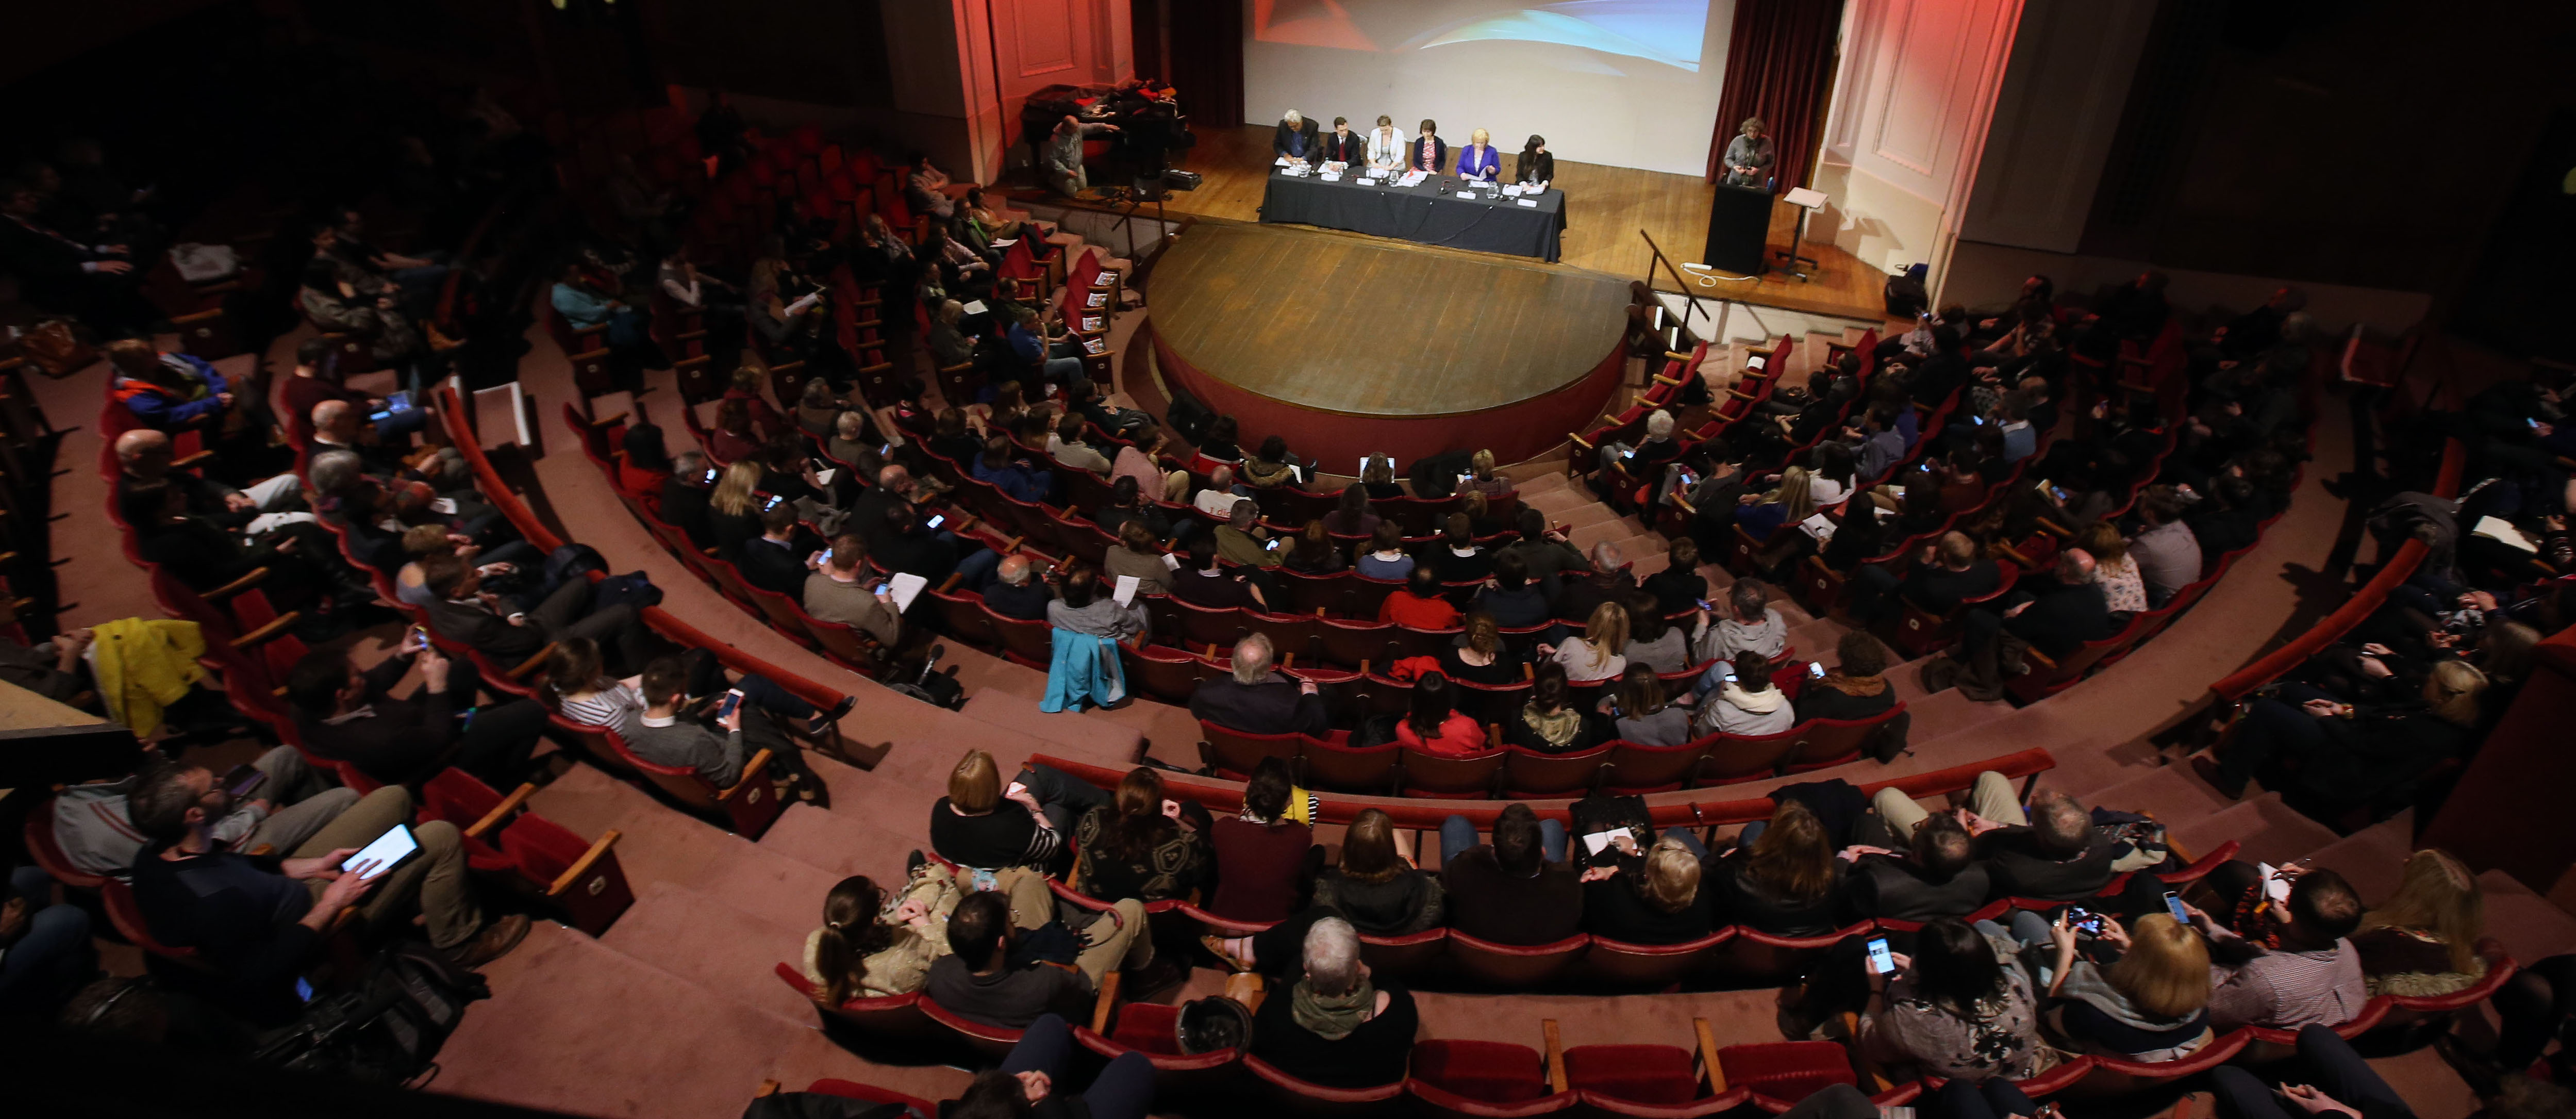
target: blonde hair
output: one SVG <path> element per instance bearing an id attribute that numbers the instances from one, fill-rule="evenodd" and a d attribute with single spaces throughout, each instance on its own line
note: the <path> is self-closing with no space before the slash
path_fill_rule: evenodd
<path id="1" fill-rule="evenodd" d="M 998 767 L 992 755 L 982 750 L 971 750 L 962 757 L 950 775 L 948 786 L 948 798 L 952 806 L 961 812 L 978 814 L 992 810 L 1000 804 L 1002 784 Z"/>
<path id="2" fill-rule="evenodd" d="M 1806 467 L 1793 465 L 1784 470 L 1779 486 L 1764 498 L 1783 507 L 1783 525 L 1793 525 L 1814 514 L 1816 510 L 1810 485 L 1810 475 Z"/>
<path id="3" fill-rule="evenodd" d="M 1470 136 L 1471 142 L 1490 146 L 1491 136 L 1487 129 L 1477 128 L 1472 131 Z"/>
<path id="4" fill-rule="evenodd" d="M 1701 862 L 1676 835 L 1666 834 L 1646 854 L 1640 886 L 1641 895 L 1651 905 L 1667 913 L 1679 913 L 1695 899 L 1702 877 Z"/>
<path id="5" fill-rule="evenodd" d="M 761 466 L 747 459 L 729 464 L 710 497 L 710 508 L 728 515 L 746 515 L 753 512 L 755 490 L 763 474 Z"/>
<path id="6" fill-rule="evenodd" d="M 2112 565 L 2117 563 L 2126 555 L 2128 544 L 2119 532 L 2116 526 L 2107 521 L 2099 521 L 2083 529 L 2077 545 L 2095 557 L 2098 565 Z"/>
<path id="7" fill-rule="evenodd" d="M 2475 945 L 2483 932 L 2483 890 L 2472 873 L 2457 858 L 2442 850 L 2429 848 L 2414 852 L 2406 861 L 2400 886 L 2384 904 L 2366 913 L 2359 930 L 2391 928 L 2430 934 L 2440 941 L 2449 954 L 2452 971 L 2466 973 L 2476 967 Z"/>
<path id="8" fill-rule="evenodd" d="M 2141 1008 L 2162 1018 L 2185 1019 L 2205 1006 L 2210 996 L 2210 963 L 2206 944 L 2196 932 L 2164 913 L 2152 913 L 2138 919 L 2131 930 L 2131 945 L 2121 959 L 2106 970 L 2105 978 Z"/>
<path id="9" fill-rule="evenodd" d="M 2427 676 L 2422 693 L 2432 715 L 2461 726 L 2474 726 L 2481 716 L 2481 700 L 2489 682 L 2483 672 L 2463 661 L 2451 660 L 2436 664 Z"/>
<path id="10" fill-rule="evenodd" d="M 1629 628 L 1626 609 L 1618 602 L 1604 602 L 1595 608 L 1587 623 L 1583 639 L 1606 657 L 1620 654 L 1626 648 Z"/>
<path id="11" fill-rule="evenodd" d="M 1471 469 L 1481 478 L 1489 476 L 1495 469 L 1496 460 L 1490 449 L 1480 449 L 1472 454 L 1470 461 Z"/>

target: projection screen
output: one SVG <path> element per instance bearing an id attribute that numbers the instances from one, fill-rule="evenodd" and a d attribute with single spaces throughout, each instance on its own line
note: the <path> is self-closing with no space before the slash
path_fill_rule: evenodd
<path id="1" fill-rule="evenodd" d="M 1453 146 L 1465 144 L 1473 128 L 1487 128 L 1496 147 L 1515 153 L 1532 133 L 1543 135 L 1559 159 L 1698 175 L 1704 173 L 1721 86 L 1734 0 L 1241 0 L 1246 4 L 1245 113 L 1252 123 L 1272 122 L 1290 108 L 1326 123 L 1346 115 L 1355 131 L 1366 131 L 1384 113 L 1409 135 L 1428 117 Z"/>

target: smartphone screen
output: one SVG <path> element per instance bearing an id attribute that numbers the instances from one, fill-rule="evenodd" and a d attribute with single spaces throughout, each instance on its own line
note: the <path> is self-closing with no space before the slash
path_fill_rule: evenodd
<path id="1" fill-rule="evenodd" d="M 315 990 L 307 978 L 299 976 L 295 980 L 295 989 L 300 1001 L 310 1003 L 316 994 Z"/>
<path id="2" fill-rule="evenodd" d="M 2176 893 L 2169 891 L 2162 896 L 2168 913 L 2178 922 L 2188 925 L 2191 919 L 2185 906 Z"/>
<path id="3" fill-rule="evenodd" d="M 1824 677 L 1826 671 L 1820 663 L 1810 662 L 1808 666 L 1808 674 L 1811 678 L 1820 679 Z"/>
<path id="4" fill-rule="evenodd" d="M 2062 503 L 2067 500 L 2068 496 L 2067 492 L 2060 488 L 2052 486 L 2048 490 L 2056 500 Z"/>
<path id="5" fill-rule="evenodd" d="M 764 511 L 777 507 L 783 500 L 783 495 L 773 495 L 763 506 Z"/>
<path id="6" fill-rule="evenodd" d="M 929 518 L 926 526 L 932 529 L 939 529 L 943 525 L 945 520 L 944 515 L 934 515 Z"/>
<path id="7" fill-rule="evenodd" d="M 833 553 L 832 549 L 827 548 L 820 554 L 820 562 L 827 565 L 832 561 Z"/>
<path id="8" fill-rule="evenodd" d="M 340 869 L 353 872 L 362 865 L 373 863 L 375 867 L 363 876 L 367 881 L 381 877 L 420 848 L 408 825 L 398 824 L 343 862 Z"/>
<path id="9" fill-rule="evenodd" d="M 883 595 L 888 593 L 891 584 L 890 582 L 877 584 L 872 593 L 878 595 Z"/>
<path id="10" fill-rule="evenodd" d="M 1868 960 L 1873 974 L 1885 975 L 1893 973 L 1895 968 L 1888 939 L 1882 937 L 1870 939 L 1867 943 Z"/>
<path id="11" fill-rule="evenodd" d="M 1278 538 L 1274 538 L 1267 541 L 1264 549 L 1274 551 L 1279 548 L 1281 542 Z"/>
<path id="12" fill-rule="evenodd" d="M 720 472 L 716 469 L 710 467 L 705 473 L 703 481 L 707 484 L 713 484 L 718 480 Z"/>
<path id="13" fill-rule="evenodd" d="M 718 709 L 718 718 L 731 717 L 738 709 L 743 698 L 743 693 L 738 690 L 729 690 L 725 695 Z"/>
<path id="14" fill-rule="evenodd" d="M 2069 926 L 2088 935 L 2100 935 L 2102 923 L 2100 916 L 2080 906 L 2070 906 L 2067 914 Z"/>

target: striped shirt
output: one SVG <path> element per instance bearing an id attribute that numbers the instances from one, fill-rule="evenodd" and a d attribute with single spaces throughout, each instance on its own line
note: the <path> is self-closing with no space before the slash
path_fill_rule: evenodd
<path id="1" fill-rule="evenodd" d="M 2369 999 L 2358 953 L 2348 940 L 2338 939 L 2332 949 L 2306 952 L 2270 951 L 2232 969 L 2216 966 L 2211 969 L 2212 989 L 2208 1009 L 2211 1026 L 2222 1032 L 2246 1025 L 2293 1030 L 2311 1024 L 2331 1026 L 2350 1020 Z"/>
<path id="2" fill-rule="evenodd" d="M 635 719 L 641 715 L 645 705 L 638 691 L 620 683 L 608 689 L 581 696 L 566 696 L 560 702 L 560 713 L 568 720 L 586 726 L 616 730 L 622 738 L 632 739 Z"/>

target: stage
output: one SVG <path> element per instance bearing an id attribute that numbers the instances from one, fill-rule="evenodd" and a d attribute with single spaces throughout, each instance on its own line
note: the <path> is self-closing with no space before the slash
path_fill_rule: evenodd
<path id="1" fill-rule="evenodd" d="M 1674 265 L 1698 260 L 1706 239 L 1713 186 L 1699 177 L 1559 160 L 1556 186 L 1563 191 L 1569 222 L 1562 235 L 1560 267 L 1610 274 L 1624 280 L 1646 280 L 1659 291 L 1686 290 L 1670 273 L 1654 268 L 1644 236 L 1651 236 Z M 1808 241 L 1800 252 L 1819 261 L 1806 282 L 1776 272 L 1763 277 L 1701 279 L 1688 272 L 1690 294 L 1872 322 L 1882 321 L 1885 273 L 1836 246 Z M 1257 222 L 1272 166 L 1272 125 L 1196 128 L 1197 147 L 1173 152 L 1173 164 L 1204 175 L 1200 189 L 1170 194 L 1165 206 L 1167 214 Z M 1775 201 L 1768 243 L 1773 251 L 1789 248 L 1799 208 Z M 1827 218 L 1821 215 L 1808 233 L 1830 239 Z M 1094 183 L 1117 181 L 1095 167 Z M 1030 198 L 1045 201 L 1044 192 L 1030 192 Z"/>
<path id="2" fill-rule="evenodd" d="M 1354 472 L 1363 454 L 1390 453 L 1401 468 L 1419 455 L 1490 448 L 1502 463 L 1536 457 L 1598 413 L 1620 382 L 1629 288 L 1621 279 L 1498 256 L 1438 251 L 1353 235 L 1210 220 L 1193 224 L 1154 262 L 1148 280 L 1153 355 L 1166 381 L 1217 411 L 1237 416 L 1247 448 L 1274 433 L 1334 474 Z"/>

